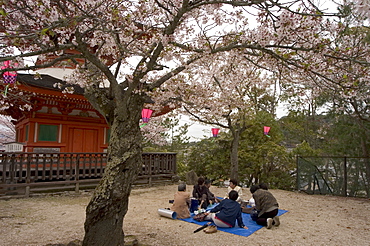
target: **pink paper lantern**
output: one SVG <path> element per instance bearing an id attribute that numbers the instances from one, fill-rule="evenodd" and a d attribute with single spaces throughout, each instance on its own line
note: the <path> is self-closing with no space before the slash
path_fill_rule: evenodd
<path id="1" fill-rule="evenodd" d="M 212 129 L 212 133 L 213 137 L 217 137 L 220 129 L 218 128 L 212 128 L 211 131 Z"/>
<path id="2" fill-rule="evenodd" d="M 142 109 L 142 120 L 144 123 L 148 123 L 151 116 L 153 112 L 153 110 L 149 109 Z"/>
<path id="3" fill-rule="evenodd" d="M 6 84 L 14 84 L 16 82 L 17 72 L 15 71 L 7 71 L 3 73 L 3 77 L 5 85 Z M 2 69 L 11 68 L 10 63 L 10 61 L 5 61 L 4 64 L 5 65 L 0 68 Z"/>
<path id="4" fill-rule="evenodd" d="M 269 132 L 271 127 L 265 126 L 264 127 L 264 134 L 267 135 L 268 135 Z"/>

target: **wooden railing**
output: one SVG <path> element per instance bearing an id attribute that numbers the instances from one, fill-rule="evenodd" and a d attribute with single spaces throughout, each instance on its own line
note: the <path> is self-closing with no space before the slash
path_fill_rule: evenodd
<path id="1" fill-rule="evenodd" d="M 103 175 L 105 166 L 107 161 L 107 153 L 45 153 L 22 152 L 18 153 L 0 153 L 0 193 L 6 193 L 1 191 L 25 187 L 25 195 L 29 196 L 31 187 L 47 187 L 51 188 L 59 185 L 73 185 L 77 193 L 81 184 L 97 183 Z M 143 153 L 143 163 L 138 178 L 138 182 L 146 179 L 149 186 L 154 178 L 166 178 L 170 179 L 175 176 L 177 171 L 176 160 L 176 153 Z"/>

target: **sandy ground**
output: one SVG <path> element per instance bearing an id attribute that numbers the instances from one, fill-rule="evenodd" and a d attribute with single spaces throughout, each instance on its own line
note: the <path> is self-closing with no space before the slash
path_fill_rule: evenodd
<path id="1" fill-rule="evenodd" d="M 280 190 L 269 190 L 276 196 L 281 208 L 290 211 L 280 217 L 281 225 L 268 230 L 264 227 L 248 237 L 243 237 L 219 231 L 213 234 L 207 234 L 203 232 L 193 233 L 198 226 L 194 224 L 159 216 L 157 212 L 158 208 L 170 207 L 168 200 L 173 199 L 173 195 L 177 189 L 176 185 L 134 189 L 130 198 L 129 210 L 124 221 L 124 230 L 128 245 L 132 244 L 132 240 L 136 239 L 140 245 L 211 245 L 215 246 L 220 245 L 294 245 L 357 245 L 361 246 L 370 245 L 370 199 L 364 199 L 311 195 Z M 0 246 L 25 246 L 66 245 L 73 241 L 78 245 L 83 238 L 84 231 L 83 227 L 85 215 L 85 209 L 91 195 L 88 191 L 79 195 L 75 195 L 67 193 L 20 199 L 0 200 Z M 212 192 L 219 196 L 224 196 L 226 188 L 211 187 Z M 249 190 L 245 189 L 243 193 L 246 199 L 250 197 Z"/>

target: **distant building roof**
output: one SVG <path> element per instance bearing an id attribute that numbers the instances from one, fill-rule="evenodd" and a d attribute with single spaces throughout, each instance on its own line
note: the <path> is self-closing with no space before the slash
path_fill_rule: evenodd
<path id="1" fill-rule="evenodd" d="M 36 76 L 32 74 L 18 74 L 17 77 L 17 81 L 21 82 L 23 84 L 46 89 L 58 91 L 62 91 L 66 88 L 69 87 L 73 87 L 74 89 L 74 94 L 78 94 L 83 95 L 84 93 L 84 89 L 77 85 L 68 84 L 64 81 L 57 78 L 53 77 L 52 76 L 43 74 L 39 76 Z M 57 84 L 61 84 L 61 87 L 58 87 Z"/>

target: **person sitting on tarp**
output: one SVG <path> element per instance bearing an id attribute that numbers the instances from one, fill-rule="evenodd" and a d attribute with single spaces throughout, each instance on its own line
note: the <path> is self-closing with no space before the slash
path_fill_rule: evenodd
<path id="1" fill-rule="evenodd" d="M 211 184 L 211 180 L 207 179 L 206 179 L 204 184 L 205 184 L 207 196 L 207 199 L 211 205 L 215 203 L 219 203 L 220 201 L 210 190 Z"/>
<path id="2" fill-rule="evenodd" d="M 211 209 L 209 213 L 206 213 L 207 215 L 204 220 L 214 221 L 215 225 L 219 227 L 230 228 L 234 227 L 237 220 L 237 222 L 239 227 L 246 229 L 248 229 L 249 228 L 245 226 L 243 222 L 242 215 L 240 207 L 240 204 L 236 201 L 238 198 L 238 192 L 232 190 L 229 194 L 229 198 L 227 199 L 223 199 L 217 206 L 212 209 Z"/>
<path id="3" fill-rule="evenodd" d="M 190 217 L 190 213 L 189 209 L 190 203 L 190 193 L 188 192 L 186 192 L 186 184 L 184 183 L 182 183 L 178 185 L 178 190 L 174 195 L 174 199 L 172 207 L 169 209 L 177 213 L 177 218 L 181 219 L 185 219 Z"/>
<path id="4" fill-rule="evenodd" d="M 249 214 L 254 208 L 255 210 L 255 201 L 253 197 L 253 195 L 248 201 L 248 203 L 249 207 L 246 206 L 246 204 L 243 204 L 242 207 L 242 211 L 243 213 L 247 213 Z M 261 183 L 258 185 L 260 189 L 267 190 L 268 190 L 268 185 L 265 183 Z"/>
<path id="5" fill-rule="evenodd" d="M 198 178 L 198 182 L 195 186 L 194 184 L 192 195 L 194 199 L 195 197 L 198 201 L 199 207 L 200 208 L 206 209 L 207 208 L 209 204 L 209 200 L 207 198 L 207 190 L 208 190 L 205 185 L 205 179 L 201 177 Z"/>
<path id="6" fill-rule="evenodd" d="M 229 181 L 229 185 L 227 190 L 227 194 L 226 192 L 224 199 L 227 198 L 229 198 L 229 193 L 234 190 L 235 191 L 238 193 L 238 197 L 237 201 L 238 203 L 242 203 L 243 202 L 242 195 L 242 189 L 239 185 L 238 187 L 238 183 L 236 179 L 230 179 Z"/>
<path id="7" fill-rule="evenodd" d="M 275 197 L 267 190 L 261 189 L 259 185 L 254 185 L 250 187 L 250 191 L 252 194 L 253 198 L 255 201 L 255 208 L 256 208 L 258 212 L 258 216 L 256 220 L 256 223 L 260 225 L 265 226 L 269 229 L 273 226 L 271 225 L 279 226 L 280 224 L 279 216 L 277 216 L 278 212 L 278 208 L 279 206 L 277 201 Z"/>

